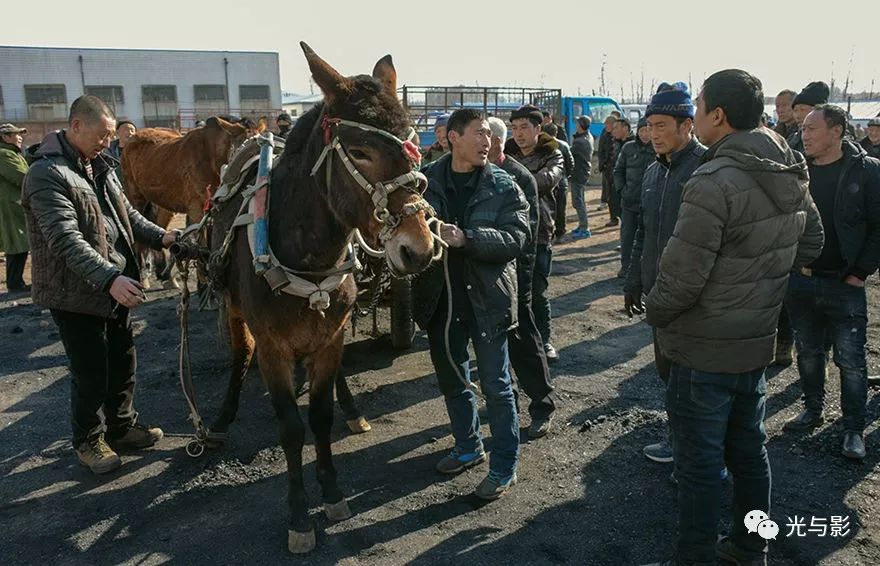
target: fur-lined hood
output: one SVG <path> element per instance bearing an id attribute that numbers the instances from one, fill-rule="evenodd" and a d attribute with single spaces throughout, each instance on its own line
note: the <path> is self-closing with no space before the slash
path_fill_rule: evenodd
<path id="1" fill-rule="evenodd" d="M 557 139 L 542 131 L 539 135 L 535 151 L 541 154 L 549 154 L 558 149 L 559 149 L 559 144 Z M 504 149 L 504 153 L 515 157 L 523 154 L 513 138 L 509 138 L 505 144 Z"/>

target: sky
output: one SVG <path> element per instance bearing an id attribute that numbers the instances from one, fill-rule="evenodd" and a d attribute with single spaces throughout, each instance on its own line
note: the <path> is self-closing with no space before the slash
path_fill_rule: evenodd
<path id="1" fill-rule="evenodd" d="M 690 81 L 695 91 L 713 71 L 734 67 L 745 69 L 761 79 L 767 96 L 786 88 L 798 90 L 812 80 L 834 80 L 841 88 L 850 73 L 850 92 L 872 91 L 880 93 L 880 59 L 877 42 L 880 0 L 859 0 L 813 9 L 808 3 L 743 0 L 692 2 L 633 1 L 477 2 L 470 0 L 374 1 L 328 0 L 308 2 L 273 0 L 156 0 L 144 1 L 119 0 L 87 6 L 64 0 L 41 0 L 39 11 L 23 1 L 5 0 L 2 45 L 267 51 L 279 52 L 282 90 L 305 94 L 314 89 L 298 41 L 306 41 L 318 54 L 345 75 L 369 73 L 377 60 L 388 52 L 393 56 L 400 85 L 466 85 L 562 88 L 564 94 L 589 94 L 600 89 L 600 72 L 605 61 L 605 83 L 610 96 L 629 98 L 644 76 L 645 92 L 656 82 Z"/>

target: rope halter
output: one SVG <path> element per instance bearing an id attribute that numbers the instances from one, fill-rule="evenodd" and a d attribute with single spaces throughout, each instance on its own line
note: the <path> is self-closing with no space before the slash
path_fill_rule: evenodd
<path id="1" fill-rule="evenodd" d="M 330 187 L 332 175 L 332 158 L 335 152 L 348 172 L 358 185 L 368 193 L 374 206 L 373 217 L 383 225 L 378 237 L 383 244 L 388 240 L 404 218 L 425 210 L 426 216 L 431 217 L 437 215 L 429 203 L 419 196 L 417 201 L 405 204 L 398 216 L 388 211 L 388 200 L 391 193 L 401 188 L 416 195 L 421 195 L 427 185 L 427 179 L 418 169 L 421 159 L 419 149 L 412 140 L 415 136 L 415 131 L 409 127 L 406 139 L 402 139 L 389 132 L 367 124 L 336 118 L 331 118 L 325 113 L 321 121 L 324 132 L 324 147 L 311 171 L 311 175 L 315 177 L 323 163 L 327 162 L 325 169 L 326 185 Z M 404 156 L 412 165 L 411 170 L 388 181 L 370 183 L 357 168 L 343 144 L 338 132 L 340 126 L 355 128 L 382 136 L 399 146 Z M 384 255 L 381 251 L 367 249 L 377 254 Z"/>

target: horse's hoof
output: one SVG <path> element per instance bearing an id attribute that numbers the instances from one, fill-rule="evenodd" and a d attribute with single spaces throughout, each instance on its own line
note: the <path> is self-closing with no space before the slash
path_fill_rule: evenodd
<path id="1" fill-rule="evenodd" d="M 355 419 L 347 420 L 346 422 L 350 430 L 354 433 L 358 434 L 365 433 L 371 430 L 372 428 L 368 421 L 362 416 Z"/>
<path id="2" fill-rule="evenodd" d="M 176 290 L 181 288 L 179 283 L 177 282 L 176 278 L 172 278 L 163 282 L 163 289 L 168 290 Z"/>
<path id="3" fill-rule="evenodd" d="M 228 432 L 209 431 L 204 443 L 207 448 L 212 449 L 217 449 L 223 447 L 226 443 L 228 439 Z"/>
<path id="4" fill-rule="evenodd" d="M 324 503 L 324 510 L 327 517 L 332 521 L 342 521 L 350 518 L 352 515 L 351 511 L 346 499 L 344 498 L 336 503 Z"/>
<path id="5" fill-rule="evenodd" d="M 288 543 L 288 548 L 291 553 L 296 554 L 303 554 L 313 551 L 316 545 L 315 531 L 313 529 L 307 532 L 301 533 L 293 530 L 289 530 Z"/>

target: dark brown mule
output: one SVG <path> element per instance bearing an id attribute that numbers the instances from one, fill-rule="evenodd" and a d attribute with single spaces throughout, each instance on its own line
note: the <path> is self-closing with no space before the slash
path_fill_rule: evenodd
<path id="1" fill-rule="evenodd" d="M 173 130 L 158 128 L 144 128 L 133 136 L 124 149 L 121 160 L 126 194 L 133 206 L 163 228 L 167 228 L 175 212 L 187 214 L 190 222 L 199 222 L 203 216 L 206 201 L 220 184 L 220 169 L 228 160 L 232 149 L 244 140 L 246 133 L 244 126 L 227 122 L 221 118 L 210 117 L 204 127 L 191 130 L 185 136 Z M 160 266 L 164 264 L 164 254 L 155 258 Z M 142 264 L 146 250 L 139 250 Z"/>
<path id="2" fill-rule="evenodd" d="M 379 61 L 370 76 L 343 77 L 303 43 L 303 48 L 315 81 L 325 94 L 324 104 L 301 117 L 288 137 L 285 149 L 272 172 L 269 199 L 269 242 L 279 263 L 297 271 L 322 272 L 344 264 L 353 230 L 357 228 L 372 245 L 377 245 L 382 226 L 374 216 L 374 202 L 338 158 L 323 160 L 315 175 L 311 173 L 332 133 L 338 137 L 355 167 L 372 185 L 411 172 L 412 164 L 397 143 L 373 131 L 333 124 L 334 118 L 368 125 L 401 138 L 409 128 L 409 120 L 396 95 L 396 73 L 389 55 Z M 212 436 L 224 433 L 235 418 L 243 378 L 256 346 L 259 366 L 280 424 L 280 441 L 287 457 L 289 488 L 289 550 L 295 553 L 309 552 L 315 545 L 314 526 L 309 519 L 302 475 L 302 451 L 305 432 L 294 394 L 294 366 L 300 361 L 310 376 L 308 421 L 315 436 L 317 478 L 322 489 L 325 512 L 333 521 L 351 516 L 343 492 L 339 489 L 331 455 L 331 428 L 333 420 L 333 387 L 340 370 L 345 328 L 356 300 L 356 285 L 350 276 L 330 296 L 330 307 L 323 311 L 312 310 L 308 299 L 272 292 L 264 278 L 255 274 L 251 250 L 243 229 L 238 229 L 229 250 L 229 263 L 222 278 L 233 363 L 228 390 L 219 418 L 211 427 Z M 422 199 L 417 191 L 397 190 L 390 194 L 387 209 L 401 221 L 384 242 L 390 267 L 399 274 L 418 273 L 432 261 L 433 239 L 423 210 L 407 215 L 402 211 Z M 217 212 L 212 231 L 212 248 L 216 250 L 233 223 L 242 199 L 238 195 Z M 327 186 L 326 167 L 332 167 L 332 185 Z"/>

